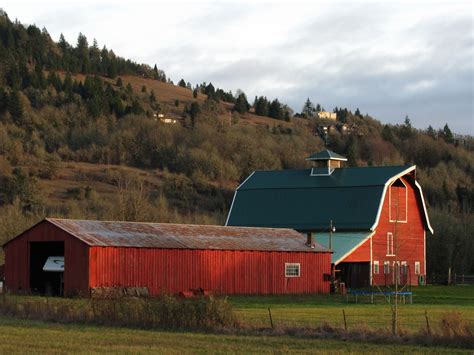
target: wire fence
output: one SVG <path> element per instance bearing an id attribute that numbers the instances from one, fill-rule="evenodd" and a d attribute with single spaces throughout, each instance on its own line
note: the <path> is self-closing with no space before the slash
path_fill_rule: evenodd
<path id="1" fill-rule="evenodd" d="M 345 307 L 332 307 L 332 309 L 316 309 L 310 310 L 306 308 L 298 309 L 288 309 L 277 307 L 253 310 L 249 313 L 245 310 L 237 310 L 237 314 L 244 323 L 262 327 L 270 326 L 295 327 L 308 328 L 321 326 L 325 324 L 335 327 L 350 329 L 378 329 L 389 330 L 392 326 L 392 312 L 389 305 L 385 304 L 381 307 L 373 307 L 372 310 L 364 309 L 360 306 L 354 308 L 349 305 Z M 435 330 L 443 326 L 447 319 L 454 319 L 459 323 L 474 328 L 474 314 L 463 312 L 462 308 L 420 307 L 416 309 L 401 306 L 398 315 L 398 328 L 410 333 L 421 331 L 426 331 L 429 325 Z"/>
<path id="2" fill-rule="evenodd" d="M 460 274 L 454 273 L 450 279 L 449 275 L 439 274 L 434 274 L 428 275 L 426 280 L 428 284 L 437 285 L 447 285 L 451 284 L 456 285 L 474 285 L 474 275 L 466 274 Z"/>

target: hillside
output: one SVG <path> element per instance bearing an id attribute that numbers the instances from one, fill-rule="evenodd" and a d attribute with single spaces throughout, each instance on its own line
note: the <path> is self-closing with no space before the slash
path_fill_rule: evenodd
<path id="1" fill-rule="evenodd" d="M 325 146 L 320 134 L 323 125 L 329 128 L 328 147 L 347 157 L 351 166 L 414 164 L 418 165 L 418 178 L 424 189 L 436 235 L 428 239 L 429 269 L 435 272 L 446 273 L 449 266 L 459 273 L 474 273 L 473 207 L 474 203 L 474 141 L 468 137 L 457 139 L 446 124 L 444 129 L 415 130 L 408 119 L 397 125 L 384 125 L 370 116 L 337 108 L 338 122 L 332 124 L 323 120 L 291 116 L 285 105 L 270 101 L 278 119 L 263 116 L 259 106 L 248 104 L 243 93 L 235 95 L 205 83 L 198 85 L 174 85 L 162 70 L 121 58 L 106 48 L 99 50 L 96 43 L 90 45 L 82 34 L 74 47 L 62 39 L 56 44 L 44 30 L 11 22 L 4 13 L 0 18 L 0 237 L 5 241 L 44 216 L 174 222 L 224 223 L 235 187 L 253 171 L 259 169 L 285 169 L 308 166 L 303 158 Z M 176 123 L 163 123 L 160 118 L 176 119 Z"/>

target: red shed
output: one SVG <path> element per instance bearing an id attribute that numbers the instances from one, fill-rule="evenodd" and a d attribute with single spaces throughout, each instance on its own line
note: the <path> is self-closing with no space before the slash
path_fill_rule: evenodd
<path id="1" fill-rule="evenodd" d="M 330 285 L 326 274 L 330 274 L 331 252 L 317 243 L 309 248 L 306 238 L 295 230 L 284 229 L 145 223 L 54 219 L 45 219 L 4 245 L 5 257 L 5 286 L 12 292 L 25 292 L 79 294 L 89 294 L 91 289 L 102 287 L 146 287 L 150 295 L 157 295 L 161 293 L 176 293 L 200 288 L 222 294 L 273 294 L 296 293 L 328 293 Z M 45 270 L 45 262 L 63 260 L 63 270 Z"/>

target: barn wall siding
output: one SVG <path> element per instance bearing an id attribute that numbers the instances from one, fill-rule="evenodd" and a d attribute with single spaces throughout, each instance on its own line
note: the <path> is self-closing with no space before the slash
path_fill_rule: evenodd
<path id="1" fill-rule="evenodd" d="M 384 274 L 384 262 L 389 261 L 392 268 L 395 256 L 387 256 L 387 233 L 391 232 L 394 236 L 394 242 L 398 245 L 397 260 L 401 262 L 406 260 L 408 267 L 408 272 L 406 276 L 401 276 L 401 282 L 414 285 L 418 284 L 418 275 L 415 275 L 415 261 L 420 261 L 420 274 L 425 275 L 426 273 L 424 259 L 424 233 L 425 229 L 423 219 L 421 202 L 417 193 L 410 182 L 406 178 L 401 178 L 407 187 L 407 205 L 408 209 L 406 222 L 396 222 L 390 221 L 390 195 L 387 193 L 384 200 L 379 223 L 372 238 L 372 261 L 379 261 L 379 274 L 373 274 L 372 281 L 374 285 L 380 285 L 391 284 L 394 282 L 393 275 L 393 271 L 389 274 Z M 367 240 L 344 259 L 343 262 L 370 262 L 370 240 Z M 402 214 L 407 213 L 403 204 L 402 209 Z"/>
<path id="2" fill-rule="evenodd" d="M 415 273 L 415 260 L 420 262 L 421 274 L 425 275 L 424 264 L 424 234 L 425 228 L 423 219 L 421 202 L 415 190 L 410 182 L 406 178 L 401 178 L 407 187 L 407 204 L 408 210 L 406 223 L 402 222 L 390 222 L 389 215 L 389 199 L 387 194 L 385 198 L 379 224 L 373 237 L 372 244 L 372 258 L 379 261 L 380 270 L 378 275 L 373 275 L 374 284 L 382 285 L 393 282 L 393 272 L 389 275 L 385 275 L 383 269 L 384 261 L 389 261 L 392 266 L 396 256 L 387 256 L 387 232 L 393 233 L 395 248 L 398 244 L 397 261 L 406 261 L 409 268 L 409 273 L 400 281 L 410 283 L 414 285 L 418 284 L 418 277 Z"/>
<path id="3" fill-rule="evenodd" d="M 64 242 L 64 254 L 65 261 L 64 284 L 64 290 L 65 294 L 71 294 L 84 293 L 88 292 L 88 246 L 57 227 L 45 221 L 44 221 L 13 240 L 5 246 L 5 282 L 7 289 L 13 292 L 30 292 L 29 275 L 29 243 L 34 242 Z"/>
<path id="4" fill-rule="evenodd" d="M 196 250 L 98 247 L 91 247 L 90 252 L 90 287 L 148 287 L 150 294 L 169 293 L 173 294 L 193 288 L 201 288 L 223 294 L 272 294 L 295 293 L 329 293 L 329 281 L 323 281 L 323 273 L 330 273 L 330 253 L 272 252 L 245 251 Z M 301 263 L 301 276 L 297 278 L 285 278 L 285 264 L 289 262 Z"/>

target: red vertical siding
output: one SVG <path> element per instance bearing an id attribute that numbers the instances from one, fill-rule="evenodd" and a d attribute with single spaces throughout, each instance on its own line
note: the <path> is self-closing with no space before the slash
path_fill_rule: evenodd
<path id="1" fill-rule="evenodd" d="M 88 246 L 69 234 L 46 221 L 44 221 L 13 240 L 5 246 L 5 281 L 7 289 L 13 292 L 28 292 L 30 288 L 29 279 L 29 242 L 37 242 L 64 241 L 65 270 L 64 275 L 64 290 L 65 294 L 88 292 Z"/>
<path id="2" fill-rule="evenodd" d="M 176 293 L 194 288 L 201 288 L 224 294 L 271 294 L 294 293 L 329 293 L 329 281 L 323 281 L 323 273 L 330 273 L 330 253 L 278 252 L 201 250 L 164 249 L 97 247 L 90 247 L 90 287 L 148 287 L 150 294 L 155 295 L 162 293 Z M 285 278 L 285 266 L 288 262 L 301 264 L 301 277 Z"/>
<path id="3" fill-rule="evenodd" d="M 370 240 L 367 240 L 363 243 L 356 249 L 345 258 L 344 258 L 343 262 L 370 262 Z"/>
<path id="4" fill-rule="evenodd" d="M 420 261 L 420 273 L 425 276 L 424 264 L 424 233 L 425 229 L 423 219 L 421 202 L 415 190 L 411 184 L 407 179 L 401 178 L 407 187 L 407 218 L 406 222 L 394 222 L 390 221 L 390 217 L 394 218 L 390 213 L 390 196 L 388 190 L 384 200 L 380 218 L 376 231 L 372 237 L 372 261 L 379 261 L 379 274 L 373 274 L 373 284 L 378 284 L 380 285 L 393 283 L 393 273 L 386 275 L 384 273 L 384 262 L 389 261 L 392 267 L 396 257 L 387 255 L 387 233 L 392 233 L 394 237 L 394 246 L 397 251 L 397 260 L 401 262 L 406 260 L 408 268 L 408 272 L 406 276 L 401 276 L 401 281 L 416 285 L 418 282 L 418 275 L 415 275 L 415 261 Z M 367 240 L 344 259 L 343 262 L 371 262 L 371 255 L 370 240 Z M 405 188 L 401 187 L 392 187 L 392 193 L 395 189 L 401 201 L 405 198 Z M 402 202 L 400 212 L 396 212 L 404 215 L 406 210 Z M 392 213 L 395 213 L 392 207 Z M 392 202 L 394 197 L 392 194 Z"/>
<path id="5" fill-rule="evenodd" d="M 378 226 L 372 240 L 372 260 L 379 261 L 379 275 L 373 275 L 373 284 L 379 284 L 392 283 L 393 275 L 384 275 L 383 265 L 385 261 L 389 261 L 392 266 L 395 256 L 387 256 L 387 232 L 393 233 L 394 238 L 394 246 L 396 250 L 397 260 L 401 262 L 406 261 L 410 272 L 402 282 L 406 281 L 412 284 L 417 284 L 418 277 L 415 273 L 415 261 L 419 261 L 421 274 L 426 274 L 426 270 L 424 270 L 424 234 L 425 228 L 422 213 L 421 202 L 415 190 L 411 184 L 407 179 L 401 178 L 407 187 L 407 222 L 390 222 L 389 215 L 389 198 L 387 193 L 386 195 Z"/>

